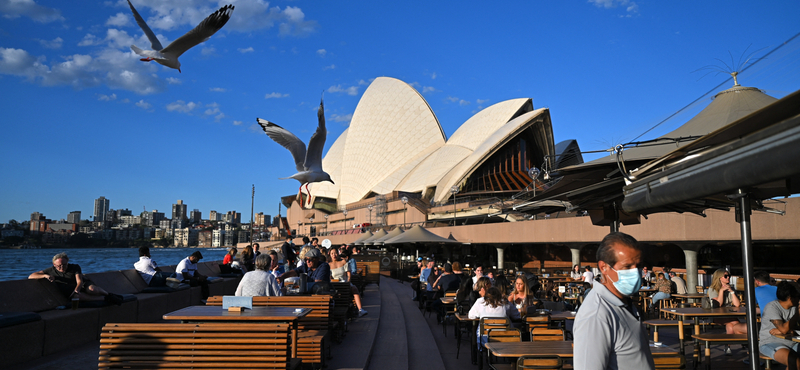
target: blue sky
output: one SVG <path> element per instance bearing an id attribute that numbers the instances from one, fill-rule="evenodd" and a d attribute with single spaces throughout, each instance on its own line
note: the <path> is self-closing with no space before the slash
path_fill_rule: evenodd
<path id="1" fill-rule="evenodd" d="M 324 90 L 329 133 L 326 148 L 342 133 L 369 81 L 382 75 L 397 78 L 413 85 L 429 103 L 448 136 L 478 110 L 510 98 L 533 97 L 535 107 L 550 107 L 556 141 L 576 138 L 583 150 L 601 150 L 633 138 L 727 79 L 728 75 L 695 71 L 709 65 L 739 64 L 741 56 L 756 51 L 756 59 L 799 32 L 800 3 L 796 1 L 641 1 L 619 0 L 565 1 L 441 1 L 415 2 L 357 1 L 335 2 L 277 1 L 135 0 L 134 5 L 165 45 L 192 28 L 210 13 L 229 2 L 236 5 L 230 22 L 212 38 L 181 56 L 182 72 L 138 60 L 129 46 L 150 47 L 124 1 L 74 2 L 42 0 L 0 0 L 0 109 L 3 113 L 0 141 L 0 221 L 25 220 L 37 211 L 54 220 L 78 209 L 89 219 L 95 197 L 105 196 L 113 209 L 169 211 L 178 198 L 192 209 L 242 212 L 242 221 L 249 221 L 251 184 L 256 184 L 255 212 L 276 215 L 280 196 L 297 193 L 297 181 L 277 179 L 295 173 L 289 152 L 267 138 L 256 124 L 257 116 L 284 126 L 306 141 L 316 127 L 316 107 Z M 741 85 L 758 87 L 779 98 L 800 88 L 800 40 L 796 40 L 739 76 Z M 708 102 L 708 98 L 642 138 L 654 138 L 685 122 Z"/>

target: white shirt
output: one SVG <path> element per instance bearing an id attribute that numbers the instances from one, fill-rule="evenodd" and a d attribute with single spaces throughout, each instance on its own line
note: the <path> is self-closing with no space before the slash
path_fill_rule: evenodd
<path id="1" fill-rule="evenodd" d="M 235 292 L 235 296 L 281 296 L 282 293 L 274 276 L 269 272 L 262 270 L 257 270 L 249 272 L 244 275 Z"/>
<path id="2" fill-rule="evenodd" d="M 594 280 L 594 276 L 593 272 L 589 271 L 585 271 L 583 274 L 583 281 L 589 283 L 593 285 Z"/>
<path id="3" fill-rule="evenodd" d="M 140 260 L 135 263 L 134 266 L 135 268 L 146 283 L 149 284 L 153 276 L 156 272 L 157 265 L 156 262 L 147 256 L 140 256 Z"/>
<path id="4" fill-rule="evenodd" d="M 519 318 L 519 311 L 513 306 L 506 301 L 498 307 L 492 307 L 485 303 L 484 297 L 480 297 L 476 301 L 469 311 L 468 316 L 471 319 L 479 319 L 485 317 L 502 317 Z"/>
<path id="5" fill-rule="evenodd" d="M 195 273 L 197 269 L 197 264 L 190 261 L 189 257 L 188 257 L 184 259 L 177 265 L 176 270 L 176 272 L 180 274 L 181 273 L 188 272 L 189 276 L 194 276 Z"/>

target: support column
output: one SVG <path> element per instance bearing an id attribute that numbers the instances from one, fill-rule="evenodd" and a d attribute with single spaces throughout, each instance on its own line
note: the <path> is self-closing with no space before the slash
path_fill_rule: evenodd
<path id="1" fill-rule="evenodd" d="M 738 201 L 736 205 L 736 221 L 740 223 L 743 265 L 745 284 L 745 298 L 747 314 L 746 319 L 748 330 L 747 334 L 750 353 L 750 358 L 751 368 L 754 370 L 760 369 L 757 335 L 756 307 L 755 294 L 752 277 L 753 269 L 752 265 L 753 261 L 751 225 L 750 219 L 751 209 L 749 194 L 745 193 L 742 189 L 738 189 L 737 193 Z M 734 196 L 729 196 L 729 198 L 734 198 Z"/>
<path id="2" fill-rule="evenodd" d="M 580 247 L 570 247 L 571 252 L 572 256 L 572 265 L 578 265 L 580 266 Z M 570 270 L 571 271 L 572 271 L 572 267 L 571 265 Z"/>
<path id="3" fill-rule="evenodd" d="M 686 273 L 686 277 L 687 293 L 699 293 L 696 291 L 696 287 L 698 284 L 698 275 L 697 254 L 697 250 L 688 248 L 682 247 L 685 257 Z"/>
<path id="4" fill-rule="evenodd" d="M 504 268 L 504 249 L 507 247 L 504 245 L 497 245 L 495 246 L 497 253 L 497 268 L 502 271 Z"/>

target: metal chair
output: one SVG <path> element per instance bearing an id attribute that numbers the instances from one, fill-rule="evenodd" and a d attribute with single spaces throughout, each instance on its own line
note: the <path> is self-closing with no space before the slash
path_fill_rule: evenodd
<path id="1" fill-rule="evenodd" d="M 522 342 L 521 334 L 520 330 L 515 328 L 490 328 L 487 333 L 487 343 L 496 342 Z M 498 364 L 493 363 L 491 354 L 487 352 L 487 361 L 490 368 L 496 370 L 501 370 L 496 365 Z"/>
<path id="2" fill-rule="evenodd" d="M 531 331 L 531 341 L 564 341 L 565 337 L 564 330 L 560 328 L 533 328 Z"/>

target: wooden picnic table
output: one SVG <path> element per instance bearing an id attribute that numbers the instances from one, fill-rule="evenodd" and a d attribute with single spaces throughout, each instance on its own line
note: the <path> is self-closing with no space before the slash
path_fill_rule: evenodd
<path id="1" fill-rule="evenodd" d="M 498 357 L 518 357 L 528 355 L 556 355 L 560 357 L 573 358 L 573 341 L 556 341 L 534 342 L 495 342 L 487 343 L 485 346 L 492 354 Z M 668 346 L 654 347 L 650 346 L 651 353 L 668 354 L 677 354 L 678 352 Z"/>
<path id="2" fill-rule="evenodd" d="M 219 306 L 190 306 L 185 308 L 163 315 L 163 320 L 179 320 L 184 323 L 201 322 L 235 322 L 266 323 L 286 322 L 290 324 L 292 329 L 291 339 L 292 343 L 291 350 L 291 358 L 297 358 L 297 319 L 307 315 L 313 310 L 310 308 L 306 308 L 263 306 L 258 306 L 251 309 L 246 309 L 242 312 L 231 312 Z"/>
<path id="3" fill-rule="evenodd" d="M 690 308 L 684 308 L 666 309 L 672 314 L 680 316 L 679 320 L 692 319 L 694 320 L 694 333 L 699 336 L 700 332 L 700 326 L 699 319 L 703 317 L 710 317 L 714 318 L 730 316 L 746 316 L 746 311 L 744 307 L 735 308 L 731 307 L 725 307 L 710 309 L 705 309 L 697 307 Z M 684 354 L 684 342 L 685 338 L 684 329 L 684 325 L 678 325 L 680 348 L 679 347 L 681 354 Z M 699 341 L 695 339 L 695 358 L 699 358 L 700 349 L 699 345 Z"/>

